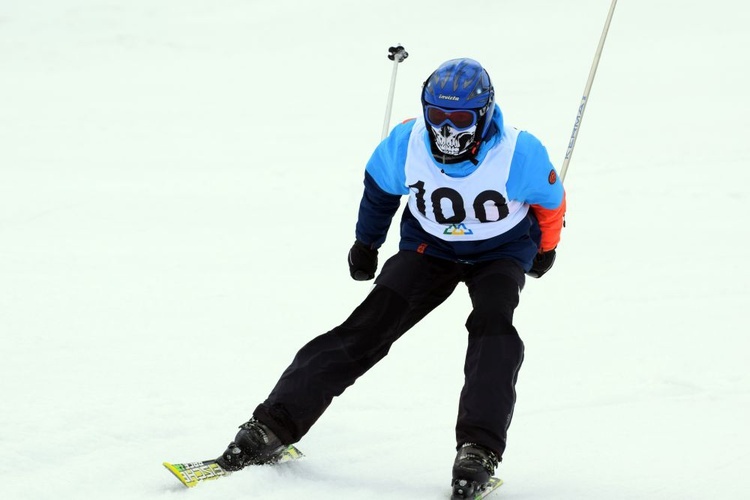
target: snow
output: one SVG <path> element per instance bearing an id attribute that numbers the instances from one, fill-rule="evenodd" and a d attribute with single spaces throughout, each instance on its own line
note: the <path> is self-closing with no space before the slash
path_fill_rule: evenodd
<path id="1" fill-rule="evenodd" d="M 453 453 L 453 429 L 462 368 L 468 300 L 463 288 L 395 345 L 390 355 L 337 401 L 299 445 L 308 458 L 284 467 L 253 470 L 186 492 L 161 465 L 162 461 L 189 461 L 217 457 L 304 342 L 342 322 L 370 288 L 349 278 L 345 258 L 353 236 L 364 165 L 380 137 L 392 63 L 386 59 L 387 47 L 402 42 L 411 55 L 399 68 L 392 123 L 418 114 L 420 84 L 442 60 L 471 56 L 488 67 L 507 121 L 539 136 L 559 167 L 609 4 L 606 0 L 503 2 L 396 1 L 86 0 L 5 2 L 0 9 L 0 388 L 0 499 L 349 498 L 446 499 Z M 553 272 L 526 285 L 515 321 L 527 347 L 506 458 L 497 473 L 506 480 L 497 499 L 748 499 L 750 380 L 748 372 L 748 223 L 748 59 L 750 6 L 742 0 L 700 2 L 629 0 L 617 7 L 568 176 L 568 223 Z M 392 232 L 382 252 L 383 260 L 395 250 L 398 233 Z"/>

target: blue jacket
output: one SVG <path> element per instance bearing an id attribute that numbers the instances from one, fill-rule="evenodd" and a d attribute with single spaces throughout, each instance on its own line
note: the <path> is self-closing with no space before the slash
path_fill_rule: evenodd
<path id="1" fill-rule="evenodd" d="M 515 260 L 526 270 L 530 268 L 533 258 L 539 250 L 543 230 L 557 231 L 557 236 L 548 234 L 547 241 L 558 242 L 564 210 L 564 189 L 554 170 L 546 150 L 539 140 L 528 132 L 520 131 L 517 141 L 506 186 L 509 198 L 531 205 L 531 209 L 526 217 L 509 231 L 493 238 L 477 241 L 448 242 L 426 233 L 406 206 L 402 216 L 400 249 L 418 251 L 441 258 L 468 263 L 507 258 Z M 409 140 L 415 121 L 410 120 L 394 127 L 390 134 L 377 146 L 366 166 L 363 196 L 360 205 L 356 231 L 356 239 L 373 248 L 379 248 L 384 242 L 393 217 L 400 206 L 401 196 L 412 194 L 406 184 L 405 165 Z M 474 172 L 485 158 L 488 152 L 501 141 L 504 120 L 497 105 L 488 137 L 482 143 L 476 156 L 476 164 L 468 160 L 455 164 L 442 164 L 432 159 L 433 167 L 452 177 L 465 177 Z M 543 219 L 555 219 L 552 229 L 539 226 L 538 213 L 546 211 L 557 215 L 550 217 L 545 213 Z M 429 137 L 425 131 L 424 147 L 430 150 Z"/>

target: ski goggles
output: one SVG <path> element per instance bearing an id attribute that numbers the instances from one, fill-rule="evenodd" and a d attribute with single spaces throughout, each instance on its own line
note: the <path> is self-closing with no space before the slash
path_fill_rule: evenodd
<path id="1" fill-rule="evenodd" d="M 445 123 L 449 123 L 455 128 L 461 130 L 467 129 L 477 124 L 477 114 L 475 111 L 466 109 L 456 110 L 445 109 L 430 105 L 427 105 L 425 111 L 426 121 L 433 127 L 438 128 L 442 127 Z"/>

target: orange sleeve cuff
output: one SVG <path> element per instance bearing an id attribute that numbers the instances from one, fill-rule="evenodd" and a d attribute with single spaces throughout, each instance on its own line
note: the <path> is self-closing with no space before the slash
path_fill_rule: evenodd
<path id="1" fill-rule="evenodd" d="M 555 209 L 548 209 L 544 208 L 540 205 L 530 205 L 531 209 L 538 220 L 541 232 L 540 252 L 545 252 L 553 249 L 559 244 L 562 229 L 564 225 L 564 218 L 566 210 L 566 198 L 564 193 L 563 199 L 559 207 Z"/>

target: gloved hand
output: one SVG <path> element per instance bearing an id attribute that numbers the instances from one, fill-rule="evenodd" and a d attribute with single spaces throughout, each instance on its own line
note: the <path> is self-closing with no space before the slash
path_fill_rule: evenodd
<path id="1" fill-rule="evenodd" d="M 360 281 L 373 280 L 378 264 L 377 256 L 378 254 L 378 249 L 373 249 L 359 241 L 355 241 L 348 255 L 348 260 L 351 277 L 355 280 Z"/>
<path id="2" fill-rule="evenodd" d="M 541 252 L 536 255 L 531 268 L 526 274 L 531 277 L 535 278 L 539 278 L 549 271 L 553 265 L 556 257 L 556 253 L 555 249 L 544 252 Z"/>

